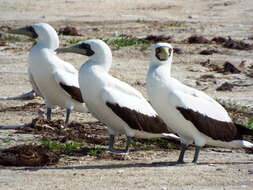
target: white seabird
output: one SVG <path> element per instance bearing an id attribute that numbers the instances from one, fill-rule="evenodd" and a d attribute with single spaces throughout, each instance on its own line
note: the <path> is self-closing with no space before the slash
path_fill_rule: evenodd
<path id="1" fill-rule="evenodd" d="M 37 40 L 36 44 L 32 48 L 28 57 L 28 71 L 30 80 L 32 84 L 33 88 L 37 94 L 39 94 L 44 98 L 47 109 L 47 119 L 51 121 L 51 109 L 55 106 L 59 106 L 66 109 L 66 117 L 65 124 L 68 123 L 70 114 L 72 110 L 80 112 L 88 112 L 84 102 L 79 88 L 78 77 L 78 70 L 72 65 L 62 60 L 55 54 L 55 49 L 59 48 L 59 39 L 57 34 L 53 27 L 48 24 L 44 23 L 36 24 L 13 30 L 9 33 L 26 35 L 36 39 Z"/>
<path id="2" fill-rule="evenodd" d="M 112 62 L 112 56 L 111 51 L 107 44 L 100 40 L 90 40 L 71 46 L 57 49 L 56 52 L 70 52 L 82 54 L 90 57 L 91 58 L 82 65 L 79 71 L 79 83 L 83 98 L 86 100 L 86 104 L 89 110 L 92 114 L 96 118 L 107 125 L 110 137 L 109 146 L 109 150 L 113 152 L 114 136 L 121 134 L 125 134 L 127 138 L 126 148 L 125 151 L 128 152 L 128 147 L 131 141 L 131 137 L 149 138 L 160 137 L 166 137 L 178 140 L 178 137 L 171 132 L 166 125 L 160 118 L 151 106 L 142 95 L 141 93 L 129 85 L 113 77 L 108 73 Z"/>
<path id="3" fill-rule="evenodd" d="M 198 159 L 200 148 L 206 144 L 209 145 L 233 148 L 253 148 L 253 144 L 242 139 L 242 135 L 253 135 L 253 131 L 237 124 L 233 123 L 226 110 L 217 102 L 206 94 L 202 92 L 187 86 L 172 77 L 171 76 L 171 66 L 173 53 L 173 49 L 171 45 L 166 43 L 157 43 L 152 47 L 151 56 L 151 60 L 147 76 L 147 85 L 148 95 L 152 105 L 159 115 L 171 129 L 180 136 L 181 142 L 181 152 L 178 161 L 179 163 L 183 163 L 184 154 L 188 145 L 194 142 L 196 148 L 193 162 L 196 163 Z"/>

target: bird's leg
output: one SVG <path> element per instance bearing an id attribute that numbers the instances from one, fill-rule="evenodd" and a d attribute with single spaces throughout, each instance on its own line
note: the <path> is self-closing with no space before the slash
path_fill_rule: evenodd
<path id="1" fill-rule="evenodd" d="M 52 108 L 48 107 L 47 108 L 47 120 L 50 121 L 51 121 L 51 116 Z"/>
<path id="2" fill-rule="evenodd" d="M 201 148 L 200 146 L 195 146 L 195 151 L 194 158 L 192 162 L 193 163 L 197 163 L 198 157 L 199 157 L 199 153 Z"/>
<path id="3" fill-rule="evenodd" d="M 115 140 L 115 136 L 110 134 L 109 139 L 109 149 L 107 149 L 111 152 L 115 152 L 115 149 L 113 147 Z"/>
<path id="4" fill-rule="evenodd" d="M 65 122 L 65 126 L 68 125 L 70 114 L 72 110 L 73 109 L 67 108 L 66 111 L 66 117 Z"/>
<path id="5" fill-rule="evenodd" d="M 125 150 L 126 154 L 129 150 L 129 147 L 132 142 L 132 138 L 130 136 L 126 136 L 127 138 Z"/>
<path id="6" fill-rule="evenodd" d="M 181 143 L 181 150 L 178 161 L 176 162 L 179 164 L 183 164 L 184 162 L 184 155 L 187 148 L 187 145 L 183 143 Z"/>

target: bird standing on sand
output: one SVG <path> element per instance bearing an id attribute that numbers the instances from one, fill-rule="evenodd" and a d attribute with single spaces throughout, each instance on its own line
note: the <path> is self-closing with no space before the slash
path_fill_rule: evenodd
<path id="1" fill-rule="evenodd" d="M 158 43 L 153 46 L 151 52 L 151 59 L 149 69 L 147 75 L 147 85 L 148 95 L 152 105 L 159 115 L 172 130 L 180 136 L 181 142 L 181 152 L 177 163 L 184 163 L 184 154 L 186 149 L 189 144 L 194 143 L 195 145 L 195 153 L 193 161 L 195 164 L 197 161 L 201 146 L 208 145 L 232 148 L 253 148 L 253 144 L 242 139 L 242 135 L 253 135 L 253 131 L 243 126 L 233 123 L 226 110 L 216 101 L 204 93 L 183 84 L 171 76 L 171 68 L 173 52 L 173 49 L 171 45 L 166 43 Z"/>
<path id="2" fill-rule="evenodd" d="M 81 67 L 79 71 L 79 83 L 83 98 L 86 100 L 86 104 L 89 110 L 92 114 L 96 118 L 107 125 L 110 137 L 109 146 L 109 150 L 112 152 L 118 152 L 113 148 L 114 142 L 114 136 L 121 134 L 125 134 L 127 138 L 126 148 L 124 152 L 127 152 L 132 137 L 148 138 L 161 137 L 166 137 L 178 140 L 178 137 L 171 132 L 166 125 L 160 118 L 151 106 L 142 95 L 141 93 L 129 85 L 113 77 L 108 73 L 112 62 L 112 54 L 110 49 L 107 44 L 100 40 L 87 40 L 89 41 L 82 42 L 75 45 L 63 48 L 59 48 L 56 52 L 70 52 L 82 54 L 91 57 Z M 91 81 L 93 85 L 90 85 Z"/>
<path id="3" fill-rule="evenodd" d="M 32 48 L 29 54 L 28 59 L 28 69 L 29 77 L 33 86 L 33 89 L 44 98 L 47 109 L 47 119 L 51 121 L 51 109 L 56 105 L 66 109 L 66 115 L 65 124 L 68 124 L 71 111 L 74 110 L 80 112 L 88 112 L 86 107 L 79 88 L 78 79 L 78 70 L 75 69 L 73 65 L 62 60 L 56 56 L 55 51 L 59 46 L 59 39 L 57 34 L 53 27 L 48 24 L 44 23 L 39 23 L 10 31 L 10 33 L 16 34 L 20 34 L 28 36 L 32 38 L 36 39 L 36 44 Z"/>

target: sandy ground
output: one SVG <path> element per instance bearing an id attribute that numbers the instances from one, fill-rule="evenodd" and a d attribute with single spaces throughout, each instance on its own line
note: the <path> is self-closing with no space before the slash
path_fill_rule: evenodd
<path id="1" fill-rule="evenodd" d="M 78 37 L 60 36 L 61 44 L 65 45 L 71 39 L 110 38 L 122 34 L 138 37 L 142 37 L 151 34 L 159 35 L 163 34 L 173 36 L 174 41 L 173 45 L 183 50 L 184 54 L 174 54 L 173 76 L 189 85 L 204 90 L 211 96 L 253 109 L 253 86 L 235 86 L 232 91 L 215 91 L 217 87 L 225 81 L 233 82 L 239 84 L 253 84 L 253 79 L 244 74 L 224 75 L 220 73 L 210 72 L 206 67 L 202 67 L 199 63 L 210 59 L 212 63 L 222 65 L 226 60 L 237 66 L 244 60 L 247 66 L 253 64 L 253 50 L 243 51 L 227 49 L 215 44 L 190 44 L 181 42 L 193 34 L 200 34 L 210 39 L 216 36 L 230 36 L 234 39 L 247 41 L 253 43 L 249 38 L 253 36 L 253 0 L 232 0 L 228 1 L 218 0 L 180 0 L 176 1 L 168 0 L 132 0 L 96 0 L 92 1 L 80 0 L 37 1 L 27 0 L 20 1 L 16 0 L 0 0 L 0 26 L 16 27 L 39 22 L 48 22 L 57 29 L 68 25 L 76 27 L 82 36 Z M 177 159 L 179 151 L 143 151 L 130 153 L 129 159 L 123 161 L 88 158 L 63 158 L 59 165 L 42 168 L 28 168 L 0 167 L 0 189 L 121 189 L 225 189 L 253 189 L 253 154 L 247 154 L 242 150 L 230 150 L 215 148 L 205 148 L 201 153 L 198 165 L 189 164 L 177 166 L 172 162 Z M 32 42 L 10 42 L 0 47 L 0 78 L 1 82 L 0 91 L 0 96 L 11 95 L 16 95 L 31 89 L 28 79 L 26 59 Z M 141 51 L 139 46 L 133 46 L 113 50 L 114 59 L 111 74 L 130 84 L 139 90 L 146 96 L 145 85 L 145 78 L 148 66 L 149 50 Z M 0 149 L 37 140 L 35 135 L 24 134 L 17 134 L 11 130 L 6 131 L 0 131 Z M 0 124 L 14 124 L 22 122 L 28 122 L 37 116 L 37 111 L 0 112 Z M 60 55 L 63 59 L 72 63 L 79 68 L 86 58 L 78 55 L 67 54 L 69 55 Z M 31 102 L 44 103 L 41 99 L 27 101 L 0 101 L 0 108 L 21 105 Z M 74 113 L 70 119 L 80 122 L 93 122 L 97 120 L 87 114 Z M 196 82 L 203 74 L 211 74 L 215 76 L 216 82 L 204 82 L 196 86 Z M 219 49 L 221 53 L 210 55 L 199 55 L 199 50 L 211 48 Z M 54 112 L 53 118 L 64 118 L 64 113 L 59 110 Z M 188 150 L 185 161 L 190 162 L 193 155 L 193 150 Z M 11 140 L 5 143 L 6 138 Z"/>

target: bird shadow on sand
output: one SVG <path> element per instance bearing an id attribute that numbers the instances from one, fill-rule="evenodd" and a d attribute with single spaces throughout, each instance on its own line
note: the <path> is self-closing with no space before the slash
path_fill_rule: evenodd
<path id="1" fill-rule="evenodd" d="M 154 162 L 152 163 L 140 163 L 116 164 L 98 165 L 90 165 L 80 166 L 76 166 L 50 167 L 37 167 L 17 168 L 19 169 L 15 168 L 14 170 L 23 170 L 30 171 L 47 170 L 84 170 L 103 169 L 114 169 L 133 168 L 139 168 L 146 167 L 144 168 L 153 167 L 161 167 L 170 166 L 174 166 L 178 163 L 174 162 Z"/>
<path id="2" fill-rule="evenodd" d="M 183 164 L 179 164 L 176 162 L 161 162 L 143 163 L 117 164 L 97 165 L 74 166 L 66 166 L 58 167 L 60 166 L 52 167 L 35 167 L 17 168 L 13 169 L 16 170 L 33 171 L 46 170 L 85 170 L 104 169 L 115 169 L 134 168 L 150 168 L 155 167 L 153 168 L 164 167 L 168 167 L 172 166 L 181 167 L 192 166 L 196 167 L 199 165 L 208 165 L 212 166 L 219 165 L 244 165 L 253 164 L 253 161 L 249 161 L 247 162 L 203 162 L 196 164 L 191 163 L 191 162 Z"/>

